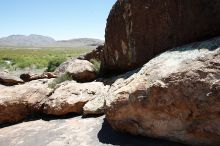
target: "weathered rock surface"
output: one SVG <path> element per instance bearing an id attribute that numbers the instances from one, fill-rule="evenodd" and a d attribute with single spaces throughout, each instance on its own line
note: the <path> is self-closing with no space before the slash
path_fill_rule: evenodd
<path id="1" fill-rule="evenodd" d="M 125 134 L 118 133 L 112 130 L 106 121 L 103 122 L 103 116 L 96 118 L 86 118 L 77 117 L 66 119 L 56 119 L 58 120 L 50 119 L 40 120 L 25 122 L 15 125 L 9 127 L 1 128 L 0 131 L 0 146 L 7 146 L 39 146 L 108 146 L 116 145 L 137 146 L 144 146 L 148 145 L 153 146 L 185 146 L 180 144 L 179 144 L 161 140 L 139 137 L 137 137 Z"/>
<path id="2" fill-rule="evenodd" d="M 0 84 L 8 86 L 18 85 L 19 84 L 24 82 L 19 78 L 15 76 L 13 76 L 9 74 L 4 72 L 0 72 Z"/>
<path id="3" fill-rule="evenodd" d="M 113 128 L 131 133 L 136 135 L 140 135 L 166 139 L 194 145 L 216 146 L 220 145 L 220 69 L 220 37 L 212 40 L 200 43 L 195 43 L 178 48 L 164 53 L 153 59 L 149 62 L 139 71 L 129 77 L 125 76 L 117 80 L 112 86 L 109 92 L 112 94 L 107 101 L 108 108 L 106 112 L 107 119 Z"/>
<path id="4" fill-rule="evenodd" d="M 65 82 L 59 85 L 59 86 L 50 97 L 45 100 L 44 105 L 44 113 L 54 115 L 64 115 L 70 113 L 79 113 L 79 114 L 83 113 L 83 108 L 86 103 L 91 100 L 97 98 L 101 98 L 102 96 L 106 96 L 108 88 L 103 85 L 104 84 L 99 82 L 83 83 L 78 83 L 74 81 L 68 81 L 70 82 Z"/>
<path id="5" fill-rule="evenodd" d="M 70 74 L 73 78 L 75 80 L 81 82 L 85 82 L 94 80 L 97 76 L 94 65 L 88 61 L 86 60 L 72 59 L 68 61 L 60 65 L 61 66 L 57 68 L 55 72 L 57 74 L 62 74 L 66 73 Z"/>
<path id="6" fill-rule="evenodd" d="M 220 0 L 178 0 L 180 1 L 172 0 L 118 0 L 111 11 L 107 21 L 105 40 L 104 59 L 103 66 L 105 69 L 117 71 L 120 70 L 128 70 L 144 64 L 151 59 L 160 53 L 168 49 L 188 43 L 207 38 L 219 35 L 220 33 Z"/>
<path id="7" fill-rule="evenodd" d="M 22 85 L 18 85 L 11 87 L 0 87 L 0 124 L 7 123 L 11 123 L 16 122 L 22 120 L 33 112 L 40 110 L 41 106 L 41 101 L 48 96 L 51 91 L 52 90 L 48 88 L 48 84 L 50 80 L 37 80 Z"/>
<path id="8" fill-rule="evenodd" d="M 101 115 L 105 113 L 105 109 L 106 105 L 105 106 L 106 100 L 108 97 L 108 95 L 107 90 L 103 92 L 103 94 L 89 101 L 84 105 L 83 110 L 83 114 L 86 115 Z"/>

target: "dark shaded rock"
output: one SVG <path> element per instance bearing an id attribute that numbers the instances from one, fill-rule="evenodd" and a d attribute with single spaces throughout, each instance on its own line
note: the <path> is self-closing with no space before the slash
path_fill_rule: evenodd
<path id="1" fill-rule="evenodd" d="M 118 0 L 112 9 L 108 18 L 107 23 L 105 38 L 104 61 L 102 66 L 107 70 L 112 70 L 116 71 L 121 70 L 128 70 L 142 65 L 160 53 L 168 49 L 188 43 L 216 36 L 220 34 L 220 0 L 154 0 Z"/>
<path id="2" fill-rule="evenodd" d="M 34 80 L 43 79 L 48 79 L 55 78 L 58 76 L 51 72 L 43 72 L 45 73 L 38 75 L 40 74 L 28 74 L 30 73 L 21 74 L 20 77 L 22 80 L 26 82 Z"/>

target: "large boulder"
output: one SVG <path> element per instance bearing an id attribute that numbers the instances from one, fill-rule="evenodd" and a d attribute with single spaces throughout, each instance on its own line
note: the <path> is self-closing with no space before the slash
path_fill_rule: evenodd
<path id="1" fill-rule="evenodd" d="M 42 100 L 47 97 L 50 93 L 51 91 L 52 90 L 47 87 L 50 80 L 43 79 L 45 80 L 40 80 L 32 81 L 28 83 L 21 85 L 17 85 L 12 87 L 0 86 L 0 124 L 17 122 L 24 119 L 25 118 L 34 112 L 36 112 L 40 111 L 42 104 Z"/>
<path id="2" fill-rule="evenodd" d="M 114 71 L 131 69 L 142 65 L 160 53 L 170 48 L 182 45 L 199 40 L 219 35 L 220 33 L 220 0 L 214 0 L 164 0 L 118 0 L 112 9 L 108 18 L 107 22 L 105 38 L 105 42 L 103 67 L 107 70 L 114 70 Z"/>
<path id="3" fill-rule="evenodd" d="M 23 79 L 22 81 L 21 79 L 17 77 L 4 72 L 0 72 L 0 84 L 4 85 L 9 86 L 17 85 L 23 83 Z"/>
<path id="4" fill-rule="evenodd" d="M 75 59 L 71 59 L 62 64 L 56 69 L 55 74 L 62 74 L 66 73 L 72 76 L 73 79 L 80 82 L 86 82 L 91 81 L 97 78 L 97 73 L 94 65 L 90 62 L 86 60 Z"/>
<path id="5" fill-rule="evenodd" d="M 52 115 L 59 115 L 57 116 L 65 115 L 69 113 L 77 113 L 82 114 L 84 105 L 89 101 L 94 99 L 100 97 L 104 96 L 104 94 L 107 94 L 108 87 L 106 87 L 100 82 L 82 83 L 78 83 L 74 81 L 68 81 L 59 85 L 59 86 L 50 97 L 45 100 L 44 105 L 44 113 Z"/>
<path id="6" fill-rule="evenodd" d="M 108 107 L 106 111 L 106 117 L 113 128 L 133 134 L 166 139 L 186 143 L 191 145 L 218 146 L 220 145 L 220 69 L 220 38 L 200 43 L 195 43 L 171 50 L 162 54 L 148 62 L 141 70 L 132 72 L 133 75 L 127 78 L 127 76 L 120 78 L 112 85 L 109 92 L 111 95 L 106 103 Z"/>

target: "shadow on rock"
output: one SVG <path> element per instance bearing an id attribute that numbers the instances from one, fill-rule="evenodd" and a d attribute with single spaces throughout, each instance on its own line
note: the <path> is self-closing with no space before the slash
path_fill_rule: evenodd
<path id="1" fill-rule="evenodd" d="M 121 133 L 116 131 L 112 129 L 110 125 L 107 121 L 105 118 L 102 127 L 103 128 L 99 131 L 98 136 L 99 141 L 104 144 L 116 145 L 125 146 L 188 146 L 183 144 L 168 141 L 157 139 L 149 138 L 141 136 L 136 136 L 124 133 Z"/>
<path id="2" fill-rule="evenodd" d="M 63 119 L 68 119 L 80 116 L 80 114 L 74 113 L 70 113 L 62 116 L 58 116 L 50 115 L 39 113 L 34 113 L 30 115 L 23 120 L 17 122 L 2 124 L 0 124 L 0 128 L 8 127 L 14 125 L 19 124 L 23 122 L 27 122 L 34 121 L 41 119 L 45 121 L 49 121 Z"/>
<path id="3" fill-rule="evenodd" d="M 104 78 L 99 78 L 95 81 L 97 82 L 101 82 L 105 85 L 113 85 L 111 84 L 115 83 L 115 81 L 121 78 L 125 80 L 127 79 L 136 73 L 137 73 L 142 69 L 140 68 L 136 68 L 136 69 L 125 72 L 121 71 L 115 72 L 117 71 L 111 72 L 110 70 L 106 70 L 106 72 L 104 76 L 101 76 Z"/>

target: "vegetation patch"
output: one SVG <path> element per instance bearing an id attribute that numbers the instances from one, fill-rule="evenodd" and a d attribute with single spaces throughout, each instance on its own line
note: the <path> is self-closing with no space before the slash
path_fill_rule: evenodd
<path id="1" fill-rule="evenodd" d="M 52 81 L 53 82 L 49 84 L 48 87 L 54 89 L 56 86 L 57 85 L 61 83 L 66 81 L 70 81 L 73 80 L 71 75 L 67 73 L 66 73 L 62 75 Z"/>
<path id="2" fill-rule="evenodd" d="M 32 48 L 18 48 L 12 47 L 10 48 L 0 48 L 0 67 L 12 70 L 28 68 L 39 69 L 47 68 L 47 69 L 52 71 L 59 64 L 63 61 L 64 61 L 72 57 L 74 57 L 78 56 L 83 53 L 89 52 L 92 49 L 74 48 L 38 48 L 40 49 Z"/>
<path id="3" fill-rule="evenodd" d="M 96 59 L 91 59 L 90 62 L 94 65 L 95 69 L 95 71 L 98 75 L 100 73 L 101 61 Z"/>
<path id="4" fill-rule="evenodd" d="M 53 59 L 48 62 L 47 70 L 45 71 L 50 72 L 54 72 L 56 68 L 66 60 L 66 58 L 60 58 L 56 59 Z"/>

